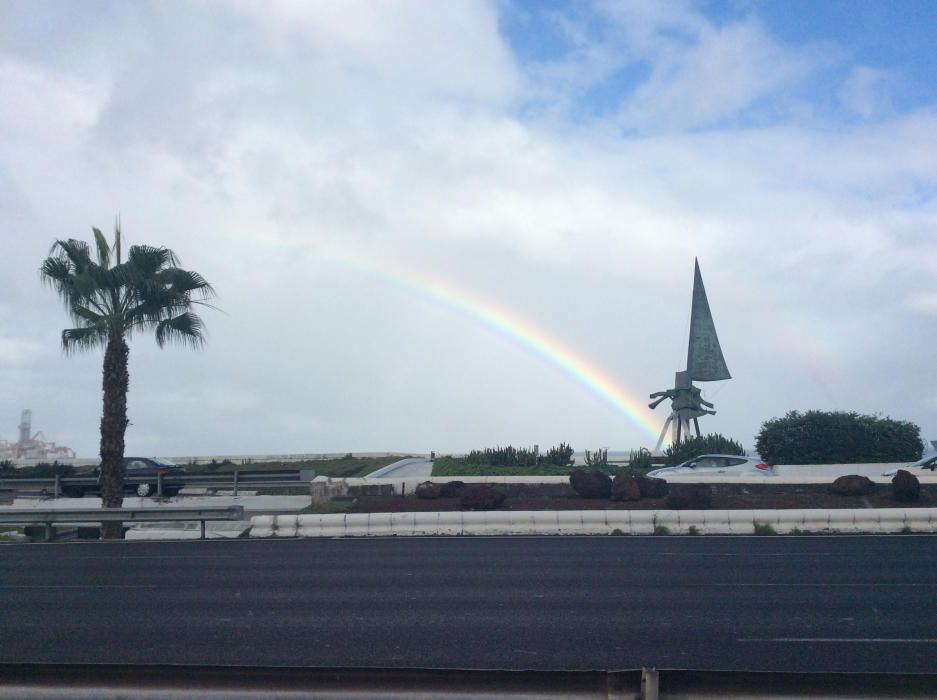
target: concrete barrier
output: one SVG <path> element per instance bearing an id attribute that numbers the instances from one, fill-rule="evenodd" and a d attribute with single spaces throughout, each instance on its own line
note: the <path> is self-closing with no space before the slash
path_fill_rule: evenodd
<path id="1" fill-rule="evenodd" d="M 697 510 L 676 511 L 668 510 L 514 511 L 401 513 L 253 516 L 251 537 L 441 536 L 468 535 L 609 535 L 616 531 L 631 535 L 650 535 L 663 529 L 672 534 L 688 534 L 692 529 L 699 534 L 721 534 L 752 535 L 756 523 L 768 524 L 780 535 L 794 532 L 813 533 L 937 532 L 937 509 L 932 508 L 882 509 Z"/>

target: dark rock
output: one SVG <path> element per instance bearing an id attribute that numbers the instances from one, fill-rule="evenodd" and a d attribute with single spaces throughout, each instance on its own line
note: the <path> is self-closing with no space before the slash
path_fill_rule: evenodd
<path id="1" fill-rule="evenodd" d="M 874 484 L 868 477 L 857 475 L 845 475 L 835 479 L 831 486 L 831 491 L 837 495 L 846 496 L 861 496 L 868 495 L 872 491 Z"/>
<path id="2" fill-rule="evenodd" d="M 667 495 L 668 489 L 667 482 L 663 479 L 639 475 L 634 478 L 640 490 L 640 494 L 642 498 L 661 498 Z"/>
<path id="3" fill-rule="evenodd" d="M 676 510 L 689 509 L 705 509 L 711 507 L 712 497 L 712 490 L 709 485 L 701 483 L 689 483 L 687 484 L 675 484 L 670 486 L 667 501 L 667 507 Z"/>
<path id="4" fill-rule="evenodd" d="M 429 482 L 421 482 L 415 489 L 415 493 L 418 498 L 427 499 L 436 499 L 440 498 L 442 490 L 442 485 L 427 481 Z"/>
<path id="5" fill-rule="evenodd" d="M 448 498 L 460 497 L 465 487 L 465 482 L 461 481 L 452 481 L 442 484 L 441 491 L 441 497 Z"/>
<path id="6" fill-rule="evenodd" d="M 917 477 L 906 470 L 899 469 L 891 481 L 894 498 L 899 501 L 916 501 L 920 498 L 921 486 Z"/>
<path id="7" fill-rule="evenodd" d="M 570 484 L 579 496 L 589 499 L 606 499 L 610 497 L 612 481 L 608 475 L 599 471 L 595 471 L 587 472 L 583 470 L 574 470 L 570 475 Z"/>
<path id="8" fill-rule="evenodd" d="M 497 508 L 505 499 L 505 494 L 486 484 L 471 484 L 464 486 L 460 500 L 461 508 L 471 510 L 489 510 Z"/>
<path id="9" fill-rule="evenodd" d="M 633 501 L 640 500 L 641 496 L 641 489 L 633 476 L 625 474 L 617 474 L 612 482 L 611 489 L 611 499 L 615 501 Z"/>

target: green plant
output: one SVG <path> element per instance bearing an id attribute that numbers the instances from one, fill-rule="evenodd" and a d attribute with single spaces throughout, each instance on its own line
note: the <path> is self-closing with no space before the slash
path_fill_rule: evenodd
<path id="1" fill-rule="evenodd" d="M 562 466 L 572 465 L 574 452 L 573 447 L 562 441 L 559 446 L 551 447 L 544 456 L 544 461 L 550 464 Z"/>
<path id="2" fill-rule="evenodd" d="M 913 534 L 913 530 L 912 529 L 909 525 L 906 525 L 900 530 L 900 534 Z"/>
<path id="3" fill-rule="evenodd" d="M 704 454 L 724 454 L 744 456 L 745 452 L 741 444 L 734 440 L 718 434 L 710 434 L 703 436 L 690 438 L 689 440 L 679 443 L 671 444 L 665 451 L 666 464 L 670 466 L 679 464 Z"/>
<path id="4" fill-rule="evenodd" d="M 615 528 L 610 534 L 613 536 L 623 536 L 627 533 L 623 532 L 620 528 Z"/>
<path id="5" fill-rule="evenodd" d="M 666 536 L 671 534 L 671 531 L 669 527 L 665 525 L 655 525 L 653 532 L 654 535 Z"/>
<path id="6" fill-rule="evenodd" d="M 526 465 L 502 466 L 486 464 L 479 464 L 470 462 L 468 457 L 455 457 L 447 456 L 437 458 L 433 463 L 432 476 L 436 477 L 445 476 L 518 476 L 522 475 L 537 476 L 564 476 L 569 474 L 571 468 L 567 465 L 557 465 L 544 462 Z"/>
<path id="7" fill-rule="evenodd" d="M 687 534 L 693 536 L 700 535 L 701 533 L 699 529 L 694 525 L 690 525 Z"/>
<path id="8" fill-rule="evenodd" d="M 629 467 L 633 470 L 648 470 L 652 468 L 653 464 L 650 452 L 645 448 L 641 448 L 636 451 L 632 450 L 629 455 Z"/>
<path id="9" fill-rule="evenodd" d="M 913 423 L 849 412 L 809 411 L 803 413 L 791 411 L 781 418 L 775 418 L 764 422 L 756 439 L 756 449 L 761 457 L 770 464 L 818 464 L 916 461 L 922 455 L 923 447 L 919 427 Z"/>
<path id="10" fill-rule="evenodd" d="M 355 459 L 354 458 L 353 454 L 350 452 L 339 458 L 343 461 L 347 461 Z"/>
<path id="11" fill-rule="evenodd" d="M 127 409 L 129 347 L 126 340 L 135 332 L 153 331 L 158 346 L 174 340 L 198 348 L 203 342 L 203 323 L 192 307 L 205 304 L 215 291 L 198 273 L 178 268 L 176 255 L 169 248 L 143 245 L 131 246 L 124 261 L 119 222 L 111 246 L 99 229 L 93 229 L 95 254 L 86 242 L 74 239 L 56 240 L 40 269 L 41 279 L 58 293 L 75 325 L 62 331 L 62 344 L 66 353 L 103 347 L 103 413 L 100 425 L 102 503 L 103 507 L 121 507 L 123 500 L 123 465 L 125 433 L 128 424 Z M 120 522 L 107 522 L 102 529 L 103 538 L 118 538 L 122 532 Z"/>
<path id="12" fill-rule="evenodd" d="M 759 536 L 772 535 L 777 535 L 776 531 L 770 523 L 754 522 L 753 526 L 754 534 Z"/>
<path id="13" fill-rule="evenodd" d="M 0 463 L 0 473 L 5 474 L 11 474 L 15 472 L 15 467 L 14 463 L 10 460 L 2 460 Z"/>
<path id="14" fill-rule="evenodd" d="M 585 451 L 585 457 L 586 465 L 592 469 L 597 470 L 603 470 L 608 468 L 607 449 L 599 449 L 594 452 Z"/>

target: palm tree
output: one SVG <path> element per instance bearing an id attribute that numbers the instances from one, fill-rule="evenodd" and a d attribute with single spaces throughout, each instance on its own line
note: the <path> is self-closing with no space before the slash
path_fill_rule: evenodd
<path id="1" fill-rule="evenodd" d="M 129 339 L 135 331 L 153 331 L 159 347 L 172 340 L 198 348 L 204 343 L 202 320 L 191 310 L 194 305 L 206 305 L 206 300 L 214 295 L 214 290 L 198 273 L 178 268 L 176 255 L 167 248 L 142 245 L 131 246 L 126 261 L 122 260 L 120 221 L 115 226 L 114 243 L 111 247 L 99 229 L 93 227 L 96 261 L 87 242 L 73 239 L 55 241 L 40 269 L 41 279 L 58 293 L 76 326 L 62 331 L 62 345 L 66 354 L 104 346 L 103 385 L 103 413 L 100 425 L 100 451 L 103 507 L 121 507 L 123 502 L 123 465 L 125 432 L 128 424 L 127 409 Z M 101 534 L 106 538 L 120 537 L 120 523 L 105 523 Z"/>

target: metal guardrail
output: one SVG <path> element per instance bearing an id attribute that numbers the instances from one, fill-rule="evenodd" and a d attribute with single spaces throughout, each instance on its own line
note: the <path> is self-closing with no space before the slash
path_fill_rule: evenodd
<path id="1" fill-rule="evenodd" d="M 154 522 L 169 521 L 178 522 L 199 521 L 201 525 L 201 539 L 205 538 L 205 521 L 240 521 L 245 519 L 243 505 L 219 507 L 215 506 L 190 508 L 120 508 L 35 510 L 17 509 L 0 510 L 0 524 L 11 525 L 43 524 L 46 528 L 46 540 L 52 539 L 55 523 L 73 524 L 77 523 L 126 522 Z"/>
<path id="2" fill-rule="evenodd" d="M 699 698 L 768 699 L 800 697 L 840 699 L 875 698 L 931 699 L 937 696 L 937 675 L 826 672 L 822 667 L 810 673 L 645 669 L 610 671 L 530 671 L 366 668 L 336 669 L 290 667 L 121 665 L 117 664 L 54 664 L 0 663 L 0 698 L 30 698 L 34 700 L 59 700 L 64 697 L 95 697 L 104 700 L 175 700 L 183 696 L 235 696 L 244 700 L 266 700 L 271 697 L 340 697 L 363 700 L 378 697 L 468 697 L 498 700 L 541 698 L 583 699 L 600 697 L 642 700 L 657 700 L 661 697 Z"/>
<path id="3" fill-rule="evenodd" d="M 218 488 L 231 488 L 236 496 L 240 488 L 273 488 L 287 486 L 301 486 L 309 483 L 315 476 L 315 470 L 281 470 L 275 471 L 253 470 L 236 470 L 232 472 L 203 473 L 165 476 L 155 475 L 157 490 L 155 496 L 162 497 L 164 488 L 179 489 L 187 487 Z M 94 491 L 100 485 L 97 476 L 90 475 L 84 476 L 38 478 L 30 477 L 17 477 L 0 479 L 0 490 L 45 490 L 51 497 L 56 498 L 68 493 L 70 488 Z M 125 476 L 124 483 L 132 485 L 154 483 L 154 474 L 147 476 Z"/>

